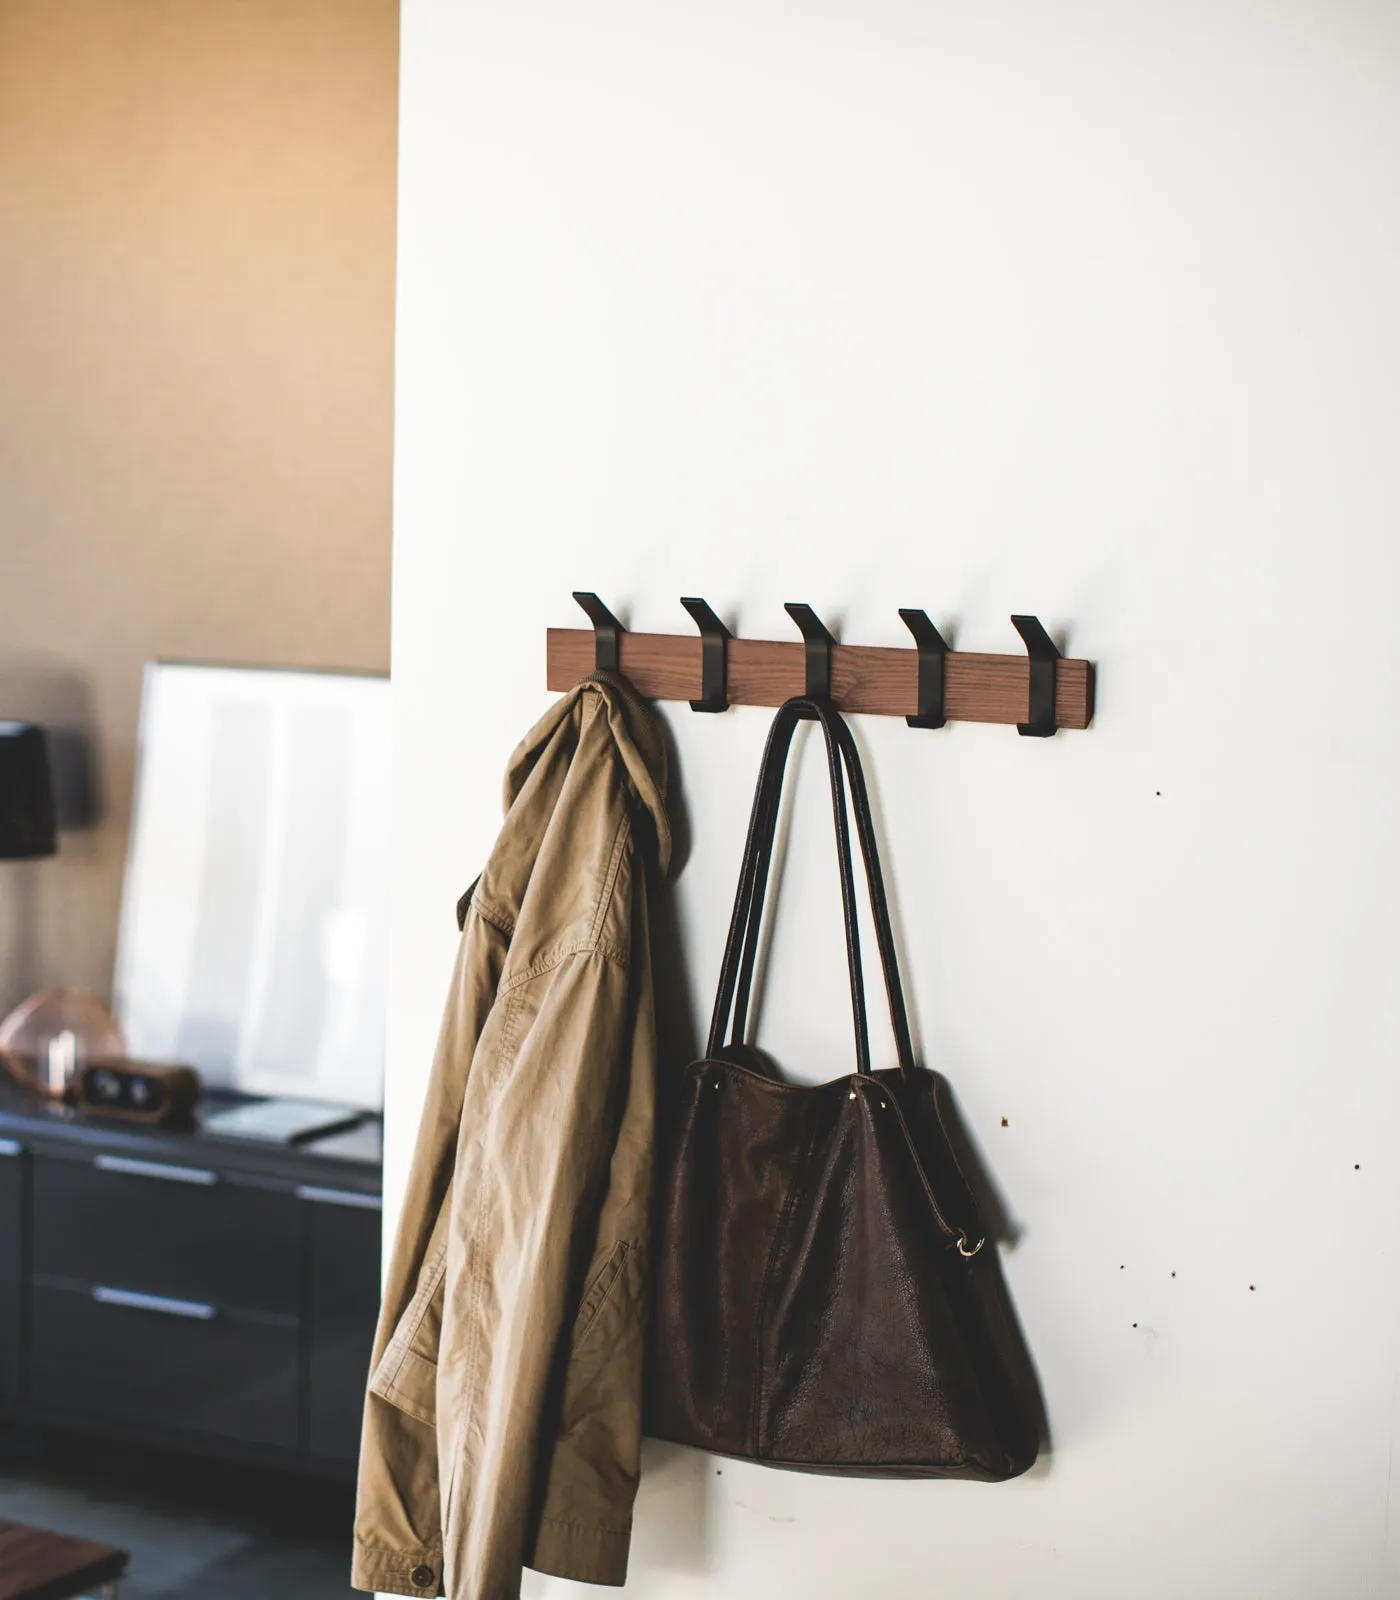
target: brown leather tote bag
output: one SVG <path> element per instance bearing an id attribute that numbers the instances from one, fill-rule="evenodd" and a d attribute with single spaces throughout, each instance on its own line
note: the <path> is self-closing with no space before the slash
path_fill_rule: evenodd
<path id="1" fill-rule="evenodd" d="M 1006 1478 L 1024 1471 L 1036 1457 L 1040 1428 L 1038 1391 L 991 1245 L 948 1135 L 950 1108 L 943 1079 L 915 1065 L 865 783 L 851 731 L 827 703 L 799 697 L 779 708 L 765 749 L 705 1057 L 687 1068 L 678 1086 L 669 1151 L 663 1158 L 648 1393 L 648 1431 L 659 1438 L 777 1466 L 849 1476 Z M 856 1072 L 816 1087 L 784 1082 L 743 1039 L 786 761 L 794 729 L 806 717 L 823 729 L 833 799 L 855 1034 Z M 897 1068 L 871 1071 L 843 769 L 849 781 L 897 1050 Z"/>

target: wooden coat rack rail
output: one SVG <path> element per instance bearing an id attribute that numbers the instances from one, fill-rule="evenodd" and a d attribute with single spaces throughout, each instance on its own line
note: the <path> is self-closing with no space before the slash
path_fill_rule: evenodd
<path id="1" fill-rule="evenodd" d="M 838 645 L 809 606 L 790 603 L 785 607 L 802 632 L 801 642 L 733 638 L 705 601 L 690 597 L 681 601 L 701 630 L 695 635 L 629 633 L 594 593 L 574 592 L 593 625 L 590 629 L 547 630 L 547 688 L 564 692 L 599 667 L 621 672 L 646 699 L 688 700 L 697 711 L 721 711 L 732 705 L 775 706 L 803 692 L 826 697 L 838 711 L 904 716 L 915 726 L 935 728 L 953 720 L 1016 725 L 1022 734 L 1042 737 L 1064 729 L 1087 729 L 1093 716 L 1094 670 L 1090 661 L 1062 658 L 1037 617 L 1012 616 L 1026 652 L 1008 655 L 950 651 L 923 611 L 900 610 L 915 640 L 915 649 Z"/>

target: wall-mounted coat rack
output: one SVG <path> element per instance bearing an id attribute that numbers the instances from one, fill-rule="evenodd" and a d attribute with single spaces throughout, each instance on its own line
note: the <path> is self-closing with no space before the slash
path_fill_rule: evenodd
<path id="1" fill-rule="evenodd" d="M 809 606 L 791 603 L 785 607 L 802 634 L 801 643 L 734 638 L 705 601 L 691 596 L 680 601 L 698 626 L 698 635 L 630 633 L 594 593 L 573 593 L 593 627 L 547 630 L 547 688 L 562 693 L 599 667 L 619 671 L 648 699 L 687 700 L 696 711 L 720 712 L 732 705 L 778 706 L 795 694 L 825 697 L 839 711 L 905 716 L 912 727 L 940 728 L 949 720 L 1015 724 L 1023 736 L 1044 737 L 1061 728 L 1086 729 L 1093 716 L 1094 670 L 1090 661 L 1063 658 L 1036 616 L 1012 616 L 1026 653 L 1009 655 L 952 652 L 923 611 L 905 608 L 899 613 L 915 640 L 915 649 L 839 645 Z"/>

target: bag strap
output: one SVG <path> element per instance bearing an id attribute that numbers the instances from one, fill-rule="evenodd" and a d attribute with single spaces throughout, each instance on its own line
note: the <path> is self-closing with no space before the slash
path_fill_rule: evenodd
<path id="1" fill-rule="evenodd" d="M 828 755 L 847 939 L 859 1074 L 870 1075 L 869 1051 L 854 895 L 854 881 L 841 771 L 847 772 L 901 1073 L 906 1076 L 915 1064 L 868 793 L 855 741 L 846 722 L 825 702 L 798 696 L 780 707 L 765 744 L 711 1025 L 707 1056 L 716 1058 L 733 1007 L 732 1044 L 743 1042 L 788 751 L 798 722 L 807 718 L 821 722 Z M 888 1102 L 941 1233 L 967 1259 L 978 1255 L 986 1240 L 978 1221 L 979 1209 L 945 1126 L 942 1131 L 949 1169 L 961 1191 L 958 1206 L 966 1225 L 955 1224 L 939 1204 L 897 1100 Z"/>
<path id="2" fill-rule="evenodd" d="M 797 723 L 807 718 L 821 723 L 827 753 L 842 891 L 858 1072 L 870 1075 L 868 1031 L 843 774 L 848 776 L 900 1069 L 907 1074 L 913 1064 L 913 1054 L 867 790 L 855 742 L 845 721 L 824 701 L 799 696 L 783 704 L 774 720 L 763 755 L 711 1026 L 708 1054 L 717 1055 L 732 1008 L 731 1044 L 743 1041 L 788 753 Z"/>
<path id="3" fill-rule="evenodd" d="M 848 724 L 828 706 L 824 709 L 847 771 L 881 965 L 900 1072 L 907 1076 L 914 1066 L 912 1045 L 870 802 L 857 747 Z M 749 992 L 757 957 L 760 917 L 754 916 L 747 931 L 737 990 L 736 1013 L 741 1030 L 746 1023 Z M 771 829 L 767 851 L 758 864 L 759 876 L 754 895 L 761 911 L 776 824 L 782 777 L 780 772 L 772 799 Z"/>
<path id="4" fill-rule="evenodd" d="M 711 1026 L 707 1055 L 717 1056 L 736 993 L 741 960 L 750 926 L 761 918 L 762 900 L 786 761 L 795 727 L 806 715 L 821 718 L 818 702 L 800 698 L 783 703 L 771 726 L 760 769 Z M 830 727 L 823 721 L 832 794 L 859 1073 L 869 1075 L 869 1052 L 849 838 L 840 757 Z M 733 1041 L 741 1043 L 747 1008 L 735 1009 Z"/>
<path id="5" fill-rule="evenodd" d="M 826 718 L 794 705 L 790 721 L 779 732 L 778 747 L 767 757 L 759 780 L 764 810 L 759 821 L 748 882 L 747 908 L 735 992 L 731 1044 L 742 1043 L 747 1027 L 748 1007 L 757 958 L 768 881 L 791 739 L 798 721 L 809 719 L 821 721 L 827 752 L 840 859 L 840 838 L 846 824 L 841 761 L 833 758 L 834 732 Z M 852 990 L 857 1036 L 857 1071 L 866 1076 L 870 1071 L 862 961 L 860 956 L 858 920 L 854 904 L 853 870 L 850 897 L 845 894 L 847 865 L 841 860 L 843 883 L 843 917 L 849 964 L 853 937 L 855 949 Z"/>

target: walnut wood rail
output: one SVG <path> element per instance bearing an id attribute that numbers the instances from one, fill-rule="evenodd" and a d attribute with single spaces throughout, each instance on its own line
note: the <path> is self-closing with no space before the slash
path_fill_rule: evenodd
<path id="1" fill-rule="evenodd" d="M 944 709 L 949 720 L 1005 724 L 1019 724 L 1028 716 L 1030 663 L 1027 656 L 950 652 L 946 655 Z M 909 648 L 837 645 L 832 650 L 832 704 L 840 711 L 906 716 L 918 712 L 917 651 Z M 701 696 L 702 642 L 700 636 L 622 632 L 619 636 L 619 669 L 642 695 L 651 699 L 688 701 Z M 805 680 L 803 643 L 733 638 L 727 642 L 727 697 L 733 705 L 775 706 L 803 692 Z M 596 642 L 592 629 L 547 629 L 547 688 L 564 692 L 594 670 Z M 1093 716 L 1094 670 L 1090 661 L 1065 658 L 1056 663 L 1055 721 L 1060 729 L 1087 729 Z"/>

